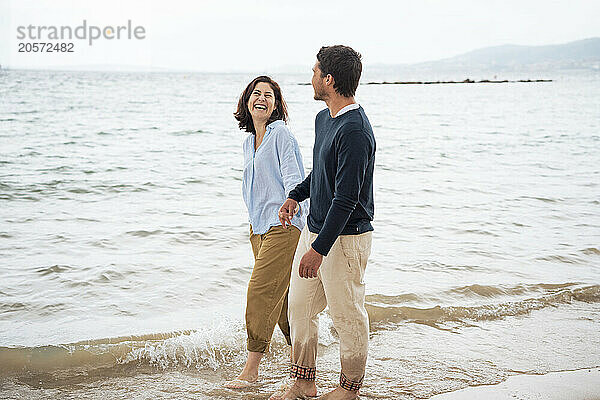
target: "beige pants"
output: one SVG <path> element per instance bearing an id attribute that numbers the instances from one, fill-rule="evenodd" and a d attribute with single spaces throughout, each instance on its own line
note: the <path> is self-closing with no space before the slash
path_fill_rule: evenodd
<path id="1" fill-rule="evenodd" d="M 334 326 L 339 336 L 341 367 L 340 386 L 348 390 L 357 390 L 361 387 L 364 376 L 367 357 L 369 325 L 368 315 L 364 306 L 365 293 L 364 276 L 367 261 L 371 249 L 372 231 L 357 235 L 341 235 L 335 242 L 328 255 L 324 257 L 316 278 L 300 278 L 299 273 L 299 264 L 302 257 L 309 249 L 317 234 L 311 233 L 306 226 L 301 233 L 292 268 L 289 297 L 288 314 L 291 328 L 292 350 L 291 378 L 315 380 L 318 337 L 318 314 L 328 306 Z"/>
<path id="2" fill-rule="evenodd" d="M 290 343 L 290 330 L 287 315 L 288 292 L 292 262 L 300 234 L 299 229 L 292 225 L 286 229 L 281 226 L 273 226 L 265 233 L 261 235 L 250 232 L 250 239 L 255 259 L 255 263 L 248 287 L 246 312 L 247 346 L 249 352 L 267 352 L 276 323 L 278 324 L 289 345 Z"/>

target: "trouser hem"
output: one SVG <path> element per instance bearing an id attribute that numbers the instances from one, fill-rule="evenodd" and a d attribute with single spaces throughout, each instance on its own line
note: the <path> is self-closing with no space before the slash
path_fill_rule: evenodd
<path id="1" fill-rule="evenodd" d="M 247 342 L 247 348 L 249 352 L 255 352 L 264 353 L 268 350 L 269 346 L 269 342 L 262 341 L 258 340 L 248 339 Z"/>
<path id="2" fill-rule="evenodd" d="M 296 364 L 292 364 L 290 371 L 290 377 L 293 378 L 301 379 L 305 380 L 314 381 L 316 377 L 316 367 L 304 367 Z"/>
<path id="3" fill-rule="evenodd" d="M 361 387 L 363 382 L 364 376 L 358 381 L 353 381 L 349 379 L 342 373 L 340 375 L 340 387 L 341 387 L 346 390 L 351 391 L 358 391 Z"/>

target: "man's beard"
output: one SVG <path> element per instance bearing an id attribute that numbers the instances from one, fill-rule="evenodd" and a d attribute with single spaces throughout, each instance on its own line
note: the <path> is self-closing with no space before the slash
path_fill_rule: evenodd
<path id="1" fill-rule="evenodd" d="M 325 94 L 322 92 L 320 92 L 315 89 L 314 94 L 314 100 L 320 100 L 324 101 L 326 98 Z"/>

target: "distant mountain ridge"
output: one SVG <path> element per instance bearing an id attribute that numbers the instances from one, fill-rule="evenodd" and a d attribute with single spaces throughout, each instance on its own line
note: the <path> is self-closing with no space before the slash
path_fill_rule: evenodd
<path id="1" fill-rule="evenodd" d="M 457 56 L 436 61 L 420 63 L 412 66 L 430 68 L 455 69 L 464 67 L 483 69 L 518 69 L 522 68 L 529 69 L 600 69 L 600 38 L 591 38 L 563 44 L 539 46 L 505 45 L 484 48 L 468 52 Z"/>
<path id="2" fill-rule="evenodd" d="M 572 64 L 579 64 L 584 65 L 588 63 L 594 64 L 600 62 L 600 38 L 591 38 L 563 44 L 539 46 L 506 45 L 490 47 L 476 50 L 450 58 L 437 61 L 436 63 L 445 64 L 498 65 L 503 65 L 507 66 L 537 64 L 552 63 L 571 65 Z"/>
<path id="3" fill-rule="evenodd" d="M 383 76 L 401 80 L 420 79 L 436 79 L 440 77 L 459 79 L 476 76 L 486 77 L 503 76 L 514 76 L 513 72 L 525 78 L 539 78 L 538 73 L 549 73 L 552 77 L 556 71 L 600 71 L 600 38 L 596 37 L 561 44 L 537 46 L 515 45 L 504 45 L 488 47 L 471 51 L 453 57 L 432 61 L 410 64 L 383 64 L 371 65 L 367 70 L 374 76 Z"/>

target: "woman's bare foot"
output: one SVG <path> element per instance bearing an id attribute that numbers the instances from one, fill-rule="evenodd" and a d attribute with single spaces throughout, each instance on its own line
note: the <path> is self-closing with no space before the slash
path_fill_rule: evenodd
<path id="1" fill-rule="evenodd" d="M 239 389 L 244 388 L 250 386 L 257 381 L 258 377 L 258 371 L 259 365 L 263 355 L 263 353 L 255 352 L 248 352 L 248 357 L 245 366 L 243 370 L 240 374 L 237 379 L 225 382 L 224 387 L 232 389 Z"/>

